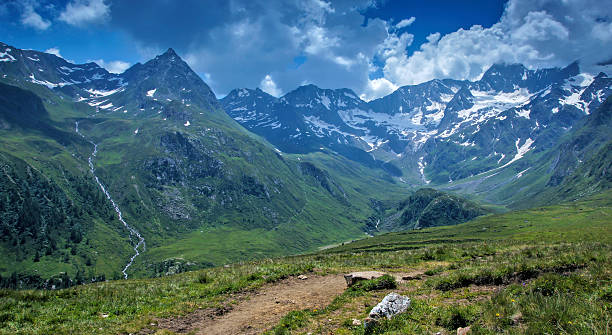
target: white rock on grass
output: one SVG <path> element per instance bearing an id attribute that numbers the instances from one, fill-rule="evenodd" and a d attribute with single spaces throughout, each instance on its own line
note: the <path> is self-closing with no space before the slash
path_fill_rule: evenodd
<path id="1" fill-rule="evenodd" d="M 392 292 L 386 296 L 383 300 L 372 309 L 369 315 L 370 318 L 377 319 L 384 317 L 390 319 L 397 314 L 405 312 L 410 306 L 411 302 L 410 298 L 400 295 L 396 293 Z"/>

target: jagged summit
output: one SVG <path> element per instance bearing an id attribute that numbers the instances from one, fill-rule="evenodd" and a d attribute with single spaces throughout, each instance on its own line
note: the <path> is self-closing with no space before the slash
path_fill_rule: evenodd
<path id="1" fill-rule="evenodd" d="M 482 79 L 498 76 L 505 76 L 517 74 L 521 74 L 528 69 L 524 67 L 524 65 L 516 63 L 495 63 L 488 68 L 483 74 Z"/>
<path id="2" fill-rule="evenodd" d="M 162 56 L 166 56 L 170 57 L 173 56 L 177 56 L 178 58 L 178 56 L 174 49 L 170 47 L 170 48 L 167 49 L 162 55 Z"/>
<path id="3" fill-rule="evenodd" d="M 149 63 L 156 64 L 161 62 L 162 63 L 171 63 L 186 64 L 182 58 L 177 54 L 173 48 L 168 48 L 166 51 L 158 55 L 152 59 L 144 63 Z"/>
<path id="4" fill-rule="evenodd" d="M 17 84 L 24 81 L 46 86 L 50 89 L 58 90 L 72 98 L 96 108 L 97 112 L 110 112 L 147 115 L 156 115 L 160 113 L 167 113 L 169 105 L 178 103 L 184 108 L 197 107 L 209 111 L 216 111 L 220 110 L 216 97 L 209 87 L 172 48 L 144 63 L 136 63 L 121 74 L 113 74 L 93 62 L 82 64 L 73 64 L 56 55 L 30 50 L 22 50 L 3 44 L 0 54 L 0 73 L 5 74 L 5 78 Z M 179 109 L 181 113 L 173 112 L 172 115 L 181 115 L 178 121 L 185 122 L 188 117 L 185 112 Z"/>

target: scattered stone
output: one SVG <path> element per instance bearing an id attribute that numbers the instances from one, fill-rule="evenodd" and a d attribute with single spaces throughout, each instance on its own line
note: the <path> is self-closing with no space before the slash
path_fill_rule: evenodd
<path id="1" fill-rule="evenodd" d="M 108 318 L 109 316 L 109 314 L 106 314 L 105 313 L 101 314 L 101 317 L 104 318 Z"/>
<path id="2" fill-rule="evenodd" d="M 522 321 L 523 317 L 521 312 L 517 312 L 511 316 L 512 323 L 515 325 L 519 325 Z"/>
<path id="3" fill-rule="evenodd" d="M 352 325 L 354 326 L 358 326 L 361 325 L 361 321 L 357 319 L 353 319 L 352 321 Z"/>
<path id="4" fill-rule="evenodd" d="M 356 283 L 363 280 L 369 280 L 378 278 L 386 274 L 381 272 L 375 271 L 366 271 L 364 272 L 355 272 L 344 275 L 344 277 L 347 283 L 347 286 L 351 287 L 352 286 Z"/>
<path id="5" fill-rule="evenodd" d="M 388 319 L 390 319 L 397 314 L 405 312 L 410 306 L 411 302 L 410 298 L 400 295 L 393 292 L 388 294 L 384 299 L 371 310 L 369 316 L 375 319 L 385 317 Z"/>
<path id="6" fill-rule="evenodd" d="M 370 317 L 364 318 L 363 325 L 367 335 L 371 330 L 378 322 L 378 320 Z"/>
<path id="7" fill-rule="evenodd" d="M 300 280 L 307 280 L 308 278 L 307 276 L 303 275 L 299 275 L 297 278 Z"/>
<path id="8" fill-rule="evenodd" d="M 471 326 L 469 326 L 462 328 L 463 327 L 459 327 L 457 330 L 457 335 L 465 335 L 471 333 Z"/>

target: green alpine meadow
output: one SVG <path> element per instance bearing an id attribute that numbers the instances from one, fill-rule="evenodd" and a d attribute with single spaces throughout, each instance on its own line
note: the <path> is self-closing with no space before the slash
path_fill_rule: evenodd
<path id="1" fill-rule="evenodd" d="M 516 0 L 417 3 L 393 0 L 223 1 L 177 1 L 60 0 L 8 1 L 0 4 L 0 193 L 0 334 L 306 334 L 610 334 L 612 325 L 612 76 L 612 11 L 604 2 L 571 0 L 561 2 Z"/>

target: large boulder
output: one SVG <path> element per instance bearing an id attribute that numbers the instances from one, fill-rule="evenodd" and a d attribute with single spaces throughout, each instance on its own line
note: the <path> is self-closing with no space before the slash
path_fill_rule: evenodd
<path id="1" fill-rule="evenodd" d="M 369 317 L 365 319 L 363 324 L 367 334 L 371 333 L 372 330 L 381 318 L 385 317 L 389 319 L 396 315 L 404 312 L 410 307 L 411 301 L 408 297 L 400 295 L 393 292 L 388 295 L 369 312 Z"/>
<path id="2" fill-rule="evenodd" d="M 405 312 L 410 306 L 412 300 L 408 297 L 400 295 L 394 292 L 388 294 L 385 298 L 372 309 L 369 314 L 369 317 L 376 319 L 384 317 L 390 319 L 397 314 Z"/>
<path id="3" fill-rule="evenodd" d="M 344 275 L 345 280 L 346 280 L 348 287 L 352 286 L 356 283 L 360 281 L 367 280 L 375 279 L 383 276 L 386 274 L 381 272 L 375 271 L 366 271 L 364 272 L 355 272 Z"/>

